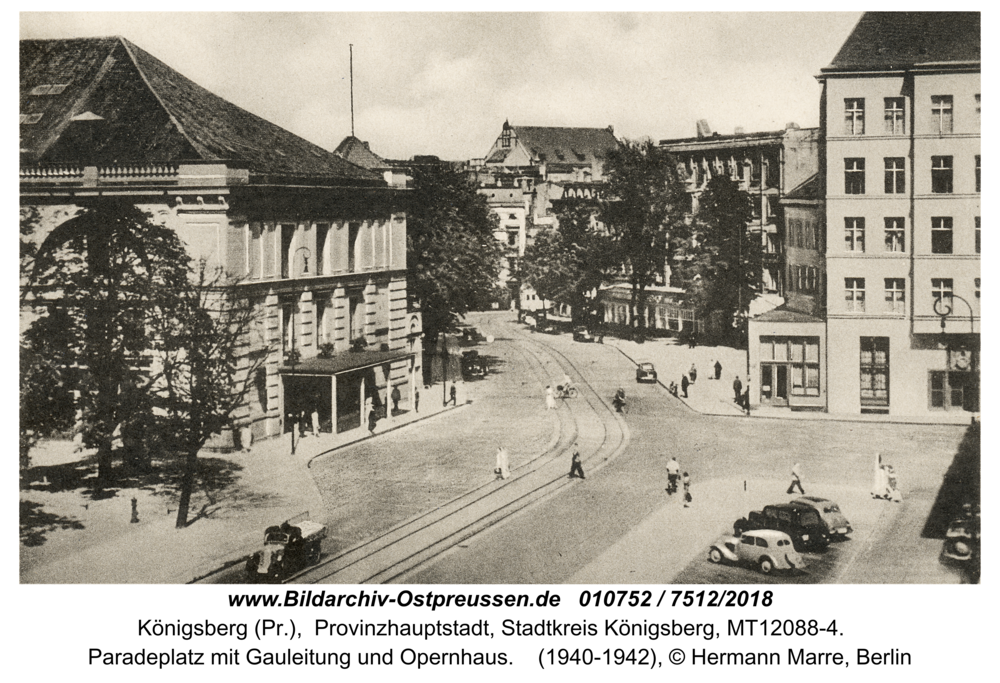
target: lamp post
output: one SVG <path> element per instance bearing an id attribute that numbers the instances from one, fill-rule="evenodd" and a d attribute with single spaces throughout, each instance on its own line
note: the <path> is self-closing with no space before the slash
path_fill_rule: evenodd
<path id="1" fill-rule="evenodd" d="M 971 395 L 969 400 L 965 401 L 967 410 L 975 413 L 978 409 L 979 388 L 976 345 L 972 342 L 968 360 L 971 382 L 970 391 Z M 933 307 L 935 312 L 941 319 L 941 334 L 945 339 L 946 322 L 953 312 L 953 306 L 943 295 L 935 298 Z M 959 295 L 951 294 L 947 299 L 957 299 L 963 302 L 969 308 L 970 333 L 975 336 L 975 326 L 974 311 L 970 303 Z M 950 348 L 946 343 L 946 349 L 950 352 Z"/>

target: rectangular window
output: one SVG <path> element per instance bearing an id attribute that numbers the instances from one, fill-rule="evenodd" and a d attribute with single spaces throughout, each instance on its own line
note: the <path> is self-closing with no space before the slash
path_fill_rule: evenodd
<path id="1" fill-rule="evenodd" d="M 860 337 L 860 397 L 862 406 L 889 406 L 889 337 Z"/>
<path id="2" fill-rule="evenodd" d="M 981 155 L 975 155 L 975 190 L 977 193 L 981 192 Z"/>
<path id="3" fill-rule="evenodd" d="M 981 278 L 975 278 L 974 281 L 975 291 L 974 295 L 977 300 L 979 300 L 981 296 Z"/>
<path id="4" fill-rule="evenodd" d="M 845 100 L 845 135 L 864 135 L 864 98 L 849 98 Z"/>
<path id="5" fill-rule="evenodd" d="M 845 278 L 845 292 L 846 310 L 850 312 L 865 312 L 865 278 Z"/>
<path id="6" fill-rule="evenodd" d="M 330 267 L 328 260 L 328 239 L 330 228 L 329 223 L 318 223 L 316 226 L 316 242 L 315 275 L 324 275 L 329 274 Z"/>
<path id="7" fill-rule="evenodd" d="M 953 97 L 950 95 L 931 96 L 932 104 L 932 131 L 941 134 L 953 133 Z"/>
<path id="8" fill-rule="evenodd" d="M 965 406 L 965 388 L 969 383 L 970 373 L 957 371 L 930 371 L 928 383 L 929 399 L 929 408 L 937 410 L 963 410 Z"/>
<path id="9" fill-rule="evenodd" d="M 887 310 L 891 312 L 900 314 L 905 313 L 905 279 L 899 278 L 885 278 L 885 299 L 887 303 Z"/>
<path id="10" fill-rule="evenodd" d="M 808 396 L 820 396 L 820 374 L 819 337 L 761 337 L 761 386 L 762 398 L 769 402 L 777 400 L 782 401 L 787 400 L 789 387 L 791 395 Z"/>
<path id="11" fill-rule="evenodd" d="M 933 254 L 949 254 L 953 253 L 953 221 L 951 217 L 932 217 L 931 250 Z"/>
<path id="12" fill-rule="evenodd" d="M 953 193 L 953 157 L 949 156 L 932 156 L 931 183 L 931 189 L 932 193 Z"/>
<path id="13" fill-rule="evenodd" d="M 884 192 L 887 194 L 902 194 L 906 192 L 905 183 L 905 158 L 884 158 L 885 168 Z"/>
<path id="14" fill-rule="evenodd" d="M 888 217 L 884 219 L 885 227 L 885 252 L 905 252 L 905 219 L 901 217 Z"/>
<path id="15" fill-rule="evenodd" d="M 931 288 L 933 301 L 936 305 L 940 300 L 941 304 L 938 308 L 952 309 L 954 307 L 953 294 L 953 280 L 950 278 L 933 278 L 931 281 Z"/>
<path id="16" fill-rule="evenodd" d="M 865 219 L 858 217 L 852 217 L 850 218 L 845 218 L 845 245 L 846 251 L 855 252 L 865 252 L 865 247 L 864 235 L 865 227 Z"/>
<path id="17" fill-rule="evenodd" d="M 845 158 L 845 194 L 865 194 L 865 158 Z"/>
<path id="18" fill-rule="evenodd" d="M 975 219 L 975 253 L 981 253 L 981 217 L 977 216 Z"/>
<path id="19" fill-rule="evenodd" d="M 904 98 L 885 98 L 885 133 L 888 135 L 905 135 L 904 102 Z"/>

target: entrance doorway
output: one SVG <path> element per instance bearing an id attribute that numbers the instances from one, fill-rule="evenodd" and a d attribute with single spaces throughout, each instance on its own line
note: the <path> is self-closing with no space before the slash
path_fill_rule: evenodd
<path id="1" fill-rule="evenodd" d="M 314 410 L 318 413 L 321 432 L 332 432 L 332 394 L 330 377 L 326 375 L 313 376 L 291 375 L 285 375 L 283 379 L 284 395 L 284 433 L 290 432 L 294 420 L 288 419 L 289 415 L 296 416 L 299 420 L 304 412 L 307 431 L 311 431 L 311 415 Z"/>

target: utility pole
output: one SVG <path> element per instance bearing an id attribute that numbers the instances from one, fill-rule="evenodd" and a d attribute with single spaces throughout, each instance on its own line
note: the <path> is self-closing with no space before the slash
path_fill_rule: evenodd
<path id="1" fill-rule="evenodd" d="M 349 44 L 350 56 L 350 97 L 351 119 L 351 134 L 352 138 L 355 137 L 354 112 L 353 85 L 353 44 Z"/>

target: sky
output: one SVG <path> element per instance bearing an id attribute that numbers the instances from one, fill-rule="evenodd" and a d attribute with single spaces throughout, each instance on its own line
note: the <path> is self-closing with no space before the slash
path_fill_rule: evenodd
<path id="1" fill-rule="evenodd" d="M 748 132 L 783 129 L 788 122 L 817 127 L 820 87 L 814 76 L 832 60 L 861 13 L 97 13 L 20 13 L 20 38 L 123 36 L 210 91 L 330 151 L 351 132 L 350 47 L 353 43 L 355 134 L 385 158 L 404 159 L 424 153 L 458 161 L 485 156 L 507 119 L 512 125 L 612 127 L 618 137 L 663 139 L 695 136 L 697 119 L 706 119 L 714 132 L 732 133 L 738 125 Z"/>

